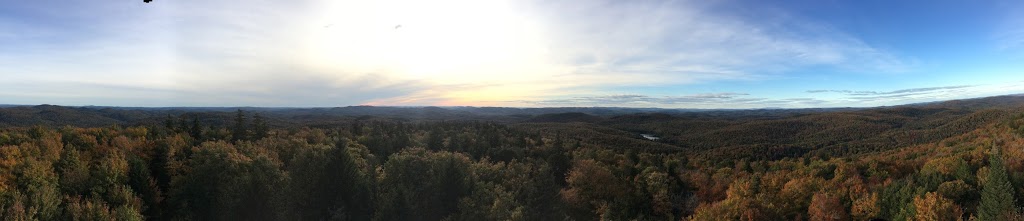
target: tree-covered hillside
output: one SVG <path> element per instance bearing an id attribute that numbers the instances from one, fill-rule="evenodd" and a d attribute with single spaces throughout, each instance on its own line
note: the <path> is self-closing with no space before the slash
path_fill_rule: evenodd
<path id="1" fill-rule="evenodd" d="M 607 115 L 580 112 L 552 113 L 493 117 L 416 117 L 289 114 L 270 110 L 128 110 L 55 107 L 17 107 L 1 108 L 0 123 L 26 119 L 48 119 L 33 126 L 14 124 L 0 129 L 0 216 L 4 220 L 867 220 L 1020 220 L 1024 197 L 1024 115 L 1016 96 L 920 105 L 868 109 L 658 113 L 639 112 Z M 645 140 L 639 133 L 658 135 L 660 140 Z"/>

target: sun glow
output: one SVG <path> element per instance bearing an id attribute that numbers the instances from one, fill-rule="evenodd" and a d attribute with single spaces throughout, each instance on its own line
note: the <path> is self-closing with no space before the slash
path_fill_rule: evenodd
<path id="1" fill-rule="evenodd" d="M 500 1 L 453 0 L 443 1 L 394 1 L 344 1 L 325 7 L 318 20 L 324 21 L 323 27 L 312 27 L 307 44 L 309 59 L 318 66 L 336 69 L 344 67 L 346 71 L 358 74 L 382 74 L 395 79 L 427 81 L 443 84 L 457 84 L 476 83 L 505 80 L 513 76 L 523 77 L 524 72 L 536 70 L 538 61 L 543 61 L 546 52 L 539 27 L 525 14 L 518 12 L 515 6 L 508 2 Z"/>

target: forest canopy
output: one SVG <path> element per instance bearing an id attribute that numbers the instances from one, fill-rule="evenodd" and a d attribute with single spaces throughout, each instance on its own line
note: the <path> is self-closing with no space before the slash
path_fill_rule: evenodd
<path id="1" fill-rule="evenodd" d="M 412 118 L 366 115 L 309 115 L 260 110 L 101 110 L 48 106 L 35 113 L 26 111 L 36 107 L 2 107 L 0 113 L 20 112 L 32 117 L 50 113 L 72 117 L 62 126 L 45 125 L 0 127 L 0 216 L 5 220 L 704 220 L 1019 220 L 1024 196 L 1024 111 L 1008 105 L 969 106 L 942 103 L 929 105 L 866 109 L 767 113 L 734 112 L 590 114 L 581 112 L 555 115 L 574 116 L 571 121 L 542 114 L 471 119 L 440 117 Z M 84 116 L 133 112 L 137 117 L 107 126 L 77 125 Z M 2 123 L 43 118 L 0 116 Z M 653 134 L 663 139 L 649 140 L 639 134 Z"/>

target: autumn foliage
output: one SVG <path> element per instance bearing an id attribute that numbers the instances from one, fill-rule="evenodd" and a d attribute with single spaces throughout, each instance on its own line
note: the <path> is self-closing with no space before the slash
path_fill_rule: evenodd
<path id="1" fill-rule="evenodd" d="M 45 126 L 0 128 L 0 216 L 5 220 L 520 220 L 1006 220 L 1021 218 L 1020 207 L 1024 191 L 1024 115 L 1014 113 L 1015 109 L 939 111 L 898 108 L 850 112 L 744 119 L 658 116 L 622 116 L 608 119 L 585 117 L 588 122 L 527 122 L 448 120 L 441 121 L 376 118 L 340 118 L 328 123 L 283 123 L 290 119 L 241 111 L 223 114 L 226 120 L 201 119 L 197 113 L 187 113 L 151 123 L 104 127 Z M 709 123 L 699 139 L 685 133 L 687 122 Z M 638 136 L 637 132 L 661 134 L 666 140 L 653 142 Z"/>

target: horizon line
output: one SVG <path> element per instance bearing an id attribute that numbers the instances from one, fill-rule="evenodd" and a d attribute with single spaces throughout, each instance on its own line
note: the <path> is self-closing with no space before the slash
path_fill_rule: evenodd
<path id="1" fill-rule="evenodd" d="M 75 107 L 82 108 L 86 107 L 101 108 L 138 108 L 142 109 L 181 108 L 194 108 L 241 109 L 245 108 L 254 109 L 310 109 L 333 108 L 362 107 L 379 107 L 402 108 L 425 108 L 429 107 L 446 108 L 499 108 L 522 109 L 544 109 L 575 108 L 638 109 L 684 110 L 705 110 L 709 111 L 720 110 L 796 110 L 819 109 L 853 109 L 874 108 L 897 107 L 901 106 L 925 104 L 955 101 L 980 99 L 1011 96 L 1024 96 L 1024 94 L 1007 94 L 1000 95 L 955 99 L 900 104 L 892 105 L 870 106 L 857 107 L 855 106 L 830 107 L 799 107 L 795 108 L 775 107 L 745 108 L 675 108 L 653 107 L 632 107 L 610 106 L 561 106 L 539 107 L 520 107 L 498 106 L 455 106 L 433 105 L 412 105 L 408 106 L 392 105 L 359 105 L 337 106 L 229 106 L 123 106 L 101 105 L 75 105 L 45 104 L 0 104 L 0 108 L 19 107 L 55 106 L 64 107 Z"/>

